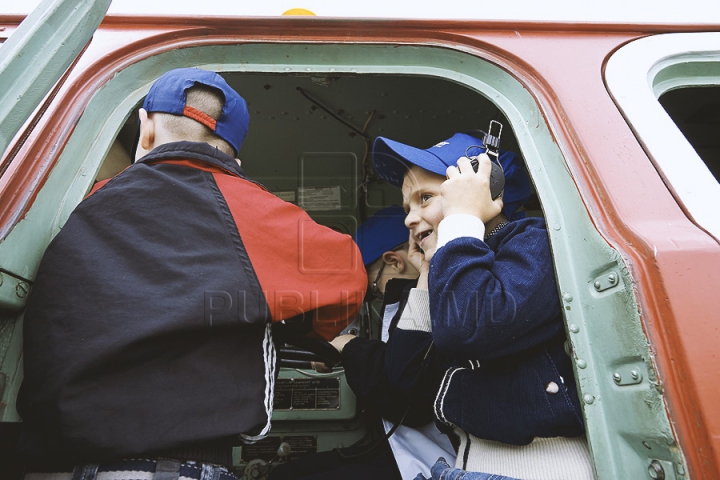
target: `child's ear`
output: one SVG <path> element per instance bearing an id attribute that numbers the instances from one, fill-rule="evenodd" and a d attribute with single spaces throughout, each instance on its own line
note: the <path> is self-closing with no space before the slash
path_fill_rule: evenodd
<path id="1" fill-rule="evenodd" d="M 151 119 L 146 111 L 142 108 L 138 111 L 140 122 L 140 133 L 139 144 L 144 150 L 149 151 L 151 150 L 155 140 L 155 122 Z"/>
<path id="2" fill-rule="evenodd" d="M 393 270 L 395 274 L 400 274 L 404 273 L 406 265 L 405 259 L 396 252 L 394 251 L 387 251 L 382 254 L 382 259 L 385 264 Z"/>

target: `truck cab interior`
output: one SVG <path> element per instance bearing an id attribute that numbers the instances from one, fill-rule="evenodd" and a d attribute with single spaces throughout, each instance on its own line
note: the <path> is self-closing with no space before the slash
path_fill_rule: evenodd
<path id="1" fill-rule="evenodd" d="M 403 205 L 400 190 L 381 179 L 373 170 L 371 155 L 372 141 L 380 135 L 422 148 L 427 148 L 457 133 L 488 129 L 491 119 L 507 125 L 507 120 L 499 108 L 479 92 L 448 79 L 422 75 L 299 74 L 291 75 L 233 72 L 224 72 L 223 77 L 246 99 L 251 117 L 249 133 L 238 155 L 247 174 L 279 197 L 302 207 L 319 223 L 346 234 L 353 235 L 359 224 L 377 211 L 392 204 Z M 297 458 L 303 454 L 377 440 L 376 423 L 369 422 L 347 384 L 341 364 L 330 373 L 317 373 L 308 362 L 326 359 L 321 348 L 304 342 L 301 346 L 285 345 L 278 350 L 281 369 L 276 385 L 272 433 L 264 441 L 235 448 L 233 461 L 240 472 L 254 479 L 268 470 L 267 464 Z M 103 180 L 129 166 L 138 125 L 136 107 L 128 114 L 98 171 L 96 180 Z M 362 313 L 347 330 L 367 338 L 380 338 L 381 323 L 380 302 L 366 303 Z M 503 128 L 500 147 L 505 150 L 520 151 L 512 128 Z M 534 194 L 525 207 L 528 215 L 543 215 L 537 198 Z"/>

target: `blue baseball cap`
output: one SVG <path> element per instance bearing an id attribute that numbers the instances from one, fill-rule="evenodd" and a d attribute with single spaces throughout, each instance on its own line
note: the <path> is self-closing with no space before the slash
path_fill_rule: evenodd
<path id="1" fill-rule="evenodd" d="M 381 257 L 384 252 L 389 251 L 408 241 L 409 237 L 409 232 L 404 223 L 406 215 L 402 207 L 395 205 L 380 210 L 360 225 L 355 234 L 355 241 L 360 249 L 364 265 L 366 266 L 374 262 Z"/>
<path id="2" fill-rule="evenodd" d="M 414 165 L 436 174 L 445 177 L 447 168 L 456 165 L 458 159 L 467 155 L 477 155 L 486 151 L 481 139 L 465 133 L 457 133 L 451 137 L 424 150 L 382 137 L 378 137 L 374 140 L 372 155 L 375 169 L 381 178 L 398 187 L 402 186 L 405 173 Z M 529 199 L 531 192 L 531 187 L 521 159 L 515 153 L 500 150 L 499 161 L 504 170 L 505 184 L 503 195 L 503 213 L 510 219 L 524 218 L 524 212 L 515 212 Z"/>
<path id="3" fill-rule="evenodd" d="M 227 83 L 220 75 L 214 72 L 195 68 L 180 68 L 169 71 L 156 80 L 150 89 L 144 101 L 142 108 L 149 112 L 160 112 L 189 117 L 207 126 L 218 136 L 226 141 L 238 152 L 248 132 L 249 116 L 245 100 L 234 90 Z M 186 91 L 196 84 L 201 84 L 218 90 L 224 95 L 224 103 L 220 117 L 216 119 L 192 107 L 186 105 Z"/>

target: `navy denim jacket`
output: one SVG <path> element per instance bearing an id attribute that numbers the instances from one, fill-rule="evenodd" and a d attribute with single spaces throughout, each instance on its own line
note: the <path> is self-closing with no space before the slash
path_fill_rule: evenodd
<path id="1" fill-rule="evenodd" d="M 349 384 L 362 399 L 370 401 L 387 418 L 397 418 L 411 399 L 422 419 L 428 395 L 434 399 L 436 417 L 444 424 L 458 427 L 480 438 L 518 445 L 529 444 L 534 437 L 577 436 L 584 432 L 581 409 L 570 359 L 564 348 L 565 334 L 546 230 L 542 219 L 532 218 L 512 222 L 485 243 L 472 239 L 456 239 L 438 251 L 433 258 L 430 281 L 430 305 L 432 314 L 432 333 L 418 329 L 405 329 L 397 325 L 407 299 L 407 289 L 402 289 L 400 308 L 391 324 L 391 334 L 387 344 L 377 341 L 358 339 L 348 343 L 342 352 Z M 463 280 L 462 256 L 475 258 L 492 266 L 474 265 L 486 279 L 470 279 L 475 288 L 463 288 L 456 294 L 438 287 L 438 278 L 444 278 L 447 286 Z M 436 262 L 443 260 L 454 263 L 440 276 Z M 435 347 L 423 363 L 423 354 L 434 339 Z M 463 317 L 462 312 L 474 312 L 475 322 Z M 391 281 L 386 296 L 395 300 Z M 440 319 L 443 306 L 451 312 Z M 482 285 L 494 287 L 482 292 Z M 504 302 L 506 315 L 502 316 Z"/>
<path id="2" fill-rule="evenodd" d="M 577 436 L 585 431 L 571 361 L 564 348 L 565 332 L 545 223 L 542 218 L 527 218 L 511 222 L 486 242 L 467 237 L 456 238 L 436 252 L 431 262 L 429 281 L 430 310 L 433 340 L 439 353 L 456 359 L 456 366 L 446 371 L 435 402 L 436 415 L 444 424 L 456 426 L 480 438 L 518 445 L 529 444 L 534 437 Z"/>

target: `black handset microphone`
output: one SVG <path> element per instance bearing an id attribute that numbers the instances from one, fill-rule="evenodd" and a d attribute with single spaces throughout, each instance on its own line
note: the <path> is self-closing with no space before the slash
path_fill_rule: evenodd
<path id="1" fill-rule="evenodd" d="M 495 120 L 491 120 L 487 133 L 483 132 L 482 142 L 491 161 L 492 167 L 490 177 L 490 186 L 491 198 L 494 199 L 501 195 L 504 189 L 505 183 L 505 179 L 503 169 L 499 161 L 499 152 L 500 138 L 502 130 L 502 124 Z M 478 156 L 472 156 L 468 155 L 468 151 L 473 148 L 477 148 L 480 146 L 470 146 L 466 151 L 466 157 L 468 157 L 475 172 L 477 172 L 479 164 Z"/>

